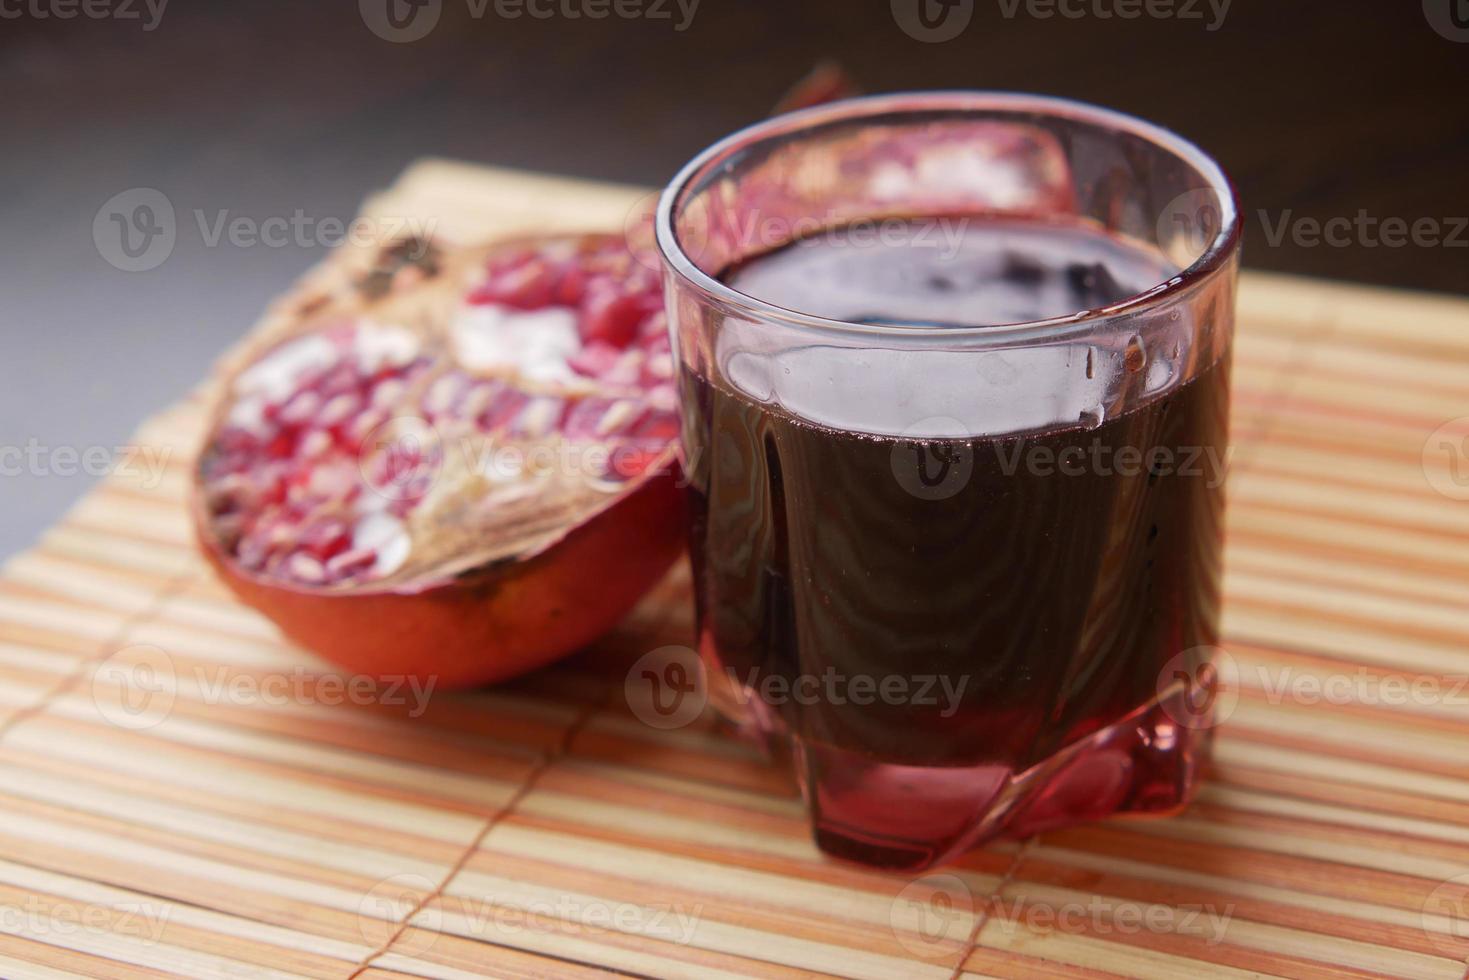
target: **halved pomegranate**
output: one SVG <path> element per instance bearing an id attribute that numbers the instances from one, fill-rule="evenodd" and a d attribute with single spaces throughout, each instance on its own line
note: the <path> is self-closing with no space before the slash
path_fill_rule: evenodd
<path id="1" fill-rule="evenodd" d="M 344 302 L 340 297 L 314 304 L 312 317 L 231 373 L 197 468 L 196 519 L 205 551 L 231 588 L 303 645 L 355 672 L 436 677 L 441 687 L 493 681 L 548 663 L 607 632 L 665 572 L 684 543 L 683 508 L 672 447 L 678 430 L 671 358 L 657 274 L 631 254 L 622 237 L 607 235 L 525 241 L 476 252 L 414 254 L 400 246 L 385 251 Z"/>

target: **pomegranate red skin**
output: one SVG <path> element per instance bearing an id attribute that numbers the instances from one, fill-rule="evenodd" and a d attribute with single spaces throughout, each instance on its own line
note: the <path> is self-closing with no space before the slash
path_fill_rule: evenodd
<path id="1" fill-rule="evenodd" d="M 236 596 L 274 621 L 287 637 L 353 673 L 380 678 L 415 677 L 440 689 L 465 687 L 503 680 L 546 665 L 594 641 L 614 627 L 663 576 L 685 547 L 684 497 L 673 466 L 651 476 L 625 496 L 537 555 L 502 562 L 411 590 L 374 590 L 364 587 L 341 593 L 313 591 L 246 573 L 222 552 L 210 531 L 202 507 L 195 507 L 196 527 L 206 557 Z M 433 650 L 433 663 L 424 663 L 413 651 Z"/>

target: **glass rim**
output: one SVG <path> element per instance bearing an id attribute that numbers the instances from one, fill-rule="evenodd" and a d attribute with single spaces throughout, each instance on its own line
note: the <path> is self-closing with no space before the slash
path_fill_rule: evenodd
<path id="1" fill-rule="evenodd" d="M 1232 183 L 1215 160 L 1192 142 L 1167 129 L 1132 115 L 1066 98 L 987 90 L 943 90 L 890 93 L 846 99 L 780 115 L 743 128 L 706 147 L 679 170 L 660 196 L 655 219 L 655 240 L 666 267 L 711 299 L 756 318 L 824 334 L 849 337 L 964 340 L 998 344 L 1060 337 L 1093 330 L 1099 323 L 1140 313 L 1165 304 L 1216 274 L 1237 251 L 1241 235 L 1238 201 Z M 924 327 L 863 323 L 834 319 L 785 308 L 736 290 L 700 269 L 679 243 L 673 222 L 679 199 L 693 181 L 737 148 L 827 123 L 871 116 L 926 112 L 935 110 L 990 111 L 1058 117 L 1132 134 L 1161 147 L 1192 167 L 1215 193 L 1221 205 L 1220 228 L 1193 263 L 1152 288 L 1103 307 L 1040 319 L 988 326 Z"/>

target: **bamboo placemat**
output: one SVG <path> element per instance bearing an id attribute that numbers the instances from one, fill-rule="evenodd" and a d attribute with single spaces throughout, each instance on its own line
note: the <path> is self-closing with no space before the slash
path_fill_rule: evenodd
<path id="1" fill-rule="evenodd" d="M 652 648 L 690 640 L 686 569 L 675 573 L 616 634 L 581 657 L 507 687 L 430 698 L 420 717 L 411 694 L 369 699 L 316 678 L 322 665 L 280 641 L 269 623 L 231 601 L 193 552 L 184 509 L 190 455 L 201 432 L 204 391 L 144 425 L 137 445 L 168 455 L 160 478 L 125 466 L 5 569 L 0 584 L 0 976 L 358 977 L 583 976 L 607 970 L 649 976 L 1464 976 L 1469 942 L 1469 566 L 1469 458 L 1451 455 L 1469 442 L 1469 302 L 1250 274 L 1242 284 L 1227 580 L 1226 641 L 1239 667 L 1239 690 L 1198 803 L 1175 820 L 1107 823 L 989 847 L 918 880 L 828 863 L 813 848 L 790 776 L 704 721 L 669 733 L 640 724 L 622 699 L 626 665 Z M 642 192 L 427 161 L 368 206 L 371 214 L 431 218 L 449 238 L 547 228 L 618 227 Z"/>

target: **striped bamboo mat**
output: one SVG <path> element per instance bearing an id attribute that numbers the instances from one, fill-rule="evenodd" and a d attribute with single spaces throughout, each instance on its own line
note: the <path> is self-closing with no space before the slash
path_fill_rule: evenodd
<path id="1" fill-rule="evenodd" d="M 633 657 L 690 636 L 686 570 L 673 575 L 616 634 L 582 657 L 510 686 L 461 695 L 365 692 L 320 678 L 321 665 L 281 642 L 267 622 L 232 602 L 192 551 L 183 502 L 205 391 L 144 425 L 137 445 L 167 458 L 151 476 L 143 452 L 5 568 L 0 584 L 0 977 L 573 977 L 608 971 L 655 976 L 1345 976 L 1464 977 L 1469 944 L 1469 480 L 1469 302 L 1248 274 L 1242 288 L 1227 584 L 1227 638 L 1240 678 L 1207 784 L 1189 813 L 1167 821 L 1108 823 L 990 847 L 918 880 L 828 863 L 812 848 L 792 779 L 705 721 L 671 733 L 641 725 L 623 702 L 621 678 Z M 618 227 L 642 192 L 425 162 L 368 207 L 376 215 L 429 217 L 450 238 L 547 227 Z"/>

